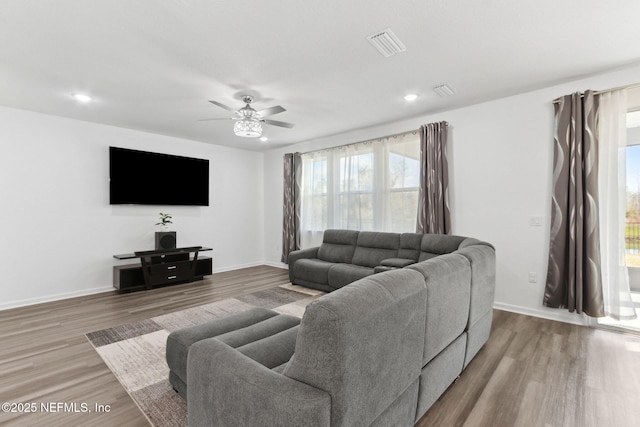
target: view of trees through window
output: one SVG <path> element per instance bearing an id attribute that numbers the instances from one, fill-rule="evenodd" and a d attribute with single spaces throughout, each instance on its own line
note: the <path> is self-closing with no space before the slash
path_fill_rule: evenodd
<path id="1" fill-rule="evenodd" d="M 419 157 L 417 158 L 392 152 L 389 157 L 390 179 L 390 205 L 397 213 L 391 216 L 392 226 L 392 230 L 407 231 L 415 231 L 417 217 L 418 195 L 418 191 L 420 171 Z"/>
<path id="2" fill-rule="evenodd" d="M 625 236 L 626 246 L 626 261 L 628 266 L 633 267 L 640 267 L 640 111 L 632 111 L 627 114 L 627 139 L 626 162 L 626 179 L 627 201 Z"/>

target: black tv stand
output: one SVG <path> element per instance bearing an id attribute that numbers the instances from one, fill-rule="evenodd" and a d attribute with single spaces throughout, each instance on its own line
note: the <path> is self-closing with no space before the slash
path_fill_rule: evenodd
<path id="1" fill-rule="evenodd" d="M 114 287 L 121 292 L 127 292 L 152 289 L 158 287 L 181 283 L 186 283 L 198 280 L 202 280 L 204 276 L 212 274 L 212 259 L 208 257 L 199 257 L 199 252 L 209 251 L 213 249 L 199 246 L 181 248 L 139 251 L 133 253 L 114 255 L 114 258 L 121 260 L 139 258 L 141 262 L 134 264 L 114 266 Z"/>

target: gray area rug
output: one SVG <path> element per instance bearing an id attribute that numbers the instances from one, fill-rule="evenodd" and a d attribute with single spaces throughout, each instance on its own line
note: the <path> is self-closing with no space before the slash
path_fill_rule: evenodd
<path id="1" fill-rule="evenodd" d="M 173 390 L 168 380 L 169 369 L 165 357 L 166 339 L 170 332 L 186 327 L 225 317 L 255 307 L 269 308 L 279 312 L 301 317 L 307 304 L 324 293 L 292 285 L 283 285 L 278 287 L 216 302 L 140 321 L 98 331 L 87 333 L 86 337 L 148 419 L 152 425 L 160 427 L 169 426 L 185 426 L 187 422 L 186 402 Z"/>

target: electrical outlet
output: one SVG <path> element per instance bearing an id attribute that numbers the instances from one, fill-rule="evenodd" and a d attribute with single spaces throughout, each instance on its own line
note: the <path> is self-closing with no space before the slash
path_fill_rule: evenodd
<path id="1" fill-rule="evenodd" d="M 542 217 L 540 216 L 531 216 L 529 219 L 529 226 L 535 227 L 539 227 L 542 226 Z"/>
<path id="2" fill-rule="evenodd" d="M 528 282 L 531 283 L 537 283 L 538 281 L 538 276 L 536 272 L 529 272 L 528 275 Z"/>

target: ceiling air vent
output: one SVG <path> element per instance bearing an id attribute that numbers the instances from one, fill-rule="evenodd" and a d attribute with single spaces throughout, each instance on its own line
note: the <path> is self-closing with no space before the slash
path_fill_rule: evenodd
<path id="1" fill-rule="evenodd" d="M 456 93 L 455 92 L 451 87 L 446 84 L 442 84 L 433 88 L 433 91 L 441 97 L 447 97 L 452 95 Z"/>
<path id="2" fill-rule="evenodd" d="M 389 28 L 388 28 L 377 33 L 367 36 L 367 40 L 385 57 L 389 57 L 395 54 L 403 52 L 407 49 L 405 46 Z"/>

